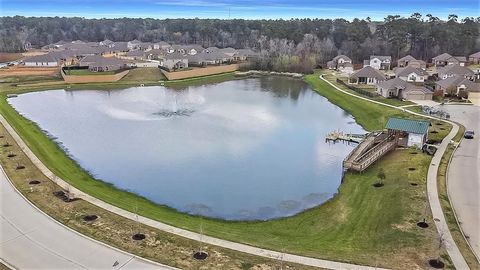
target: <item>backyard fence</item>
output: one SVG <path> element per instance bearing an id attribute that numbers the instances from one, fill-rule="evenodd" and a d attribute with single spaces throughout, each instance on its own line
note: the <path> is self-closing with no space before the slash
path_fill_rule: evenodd
<path id="1" fill-rule="evenodd" d="M 350 89 L 351 90 L 355 91 L 355 92 L 368 97 L 374 97 L 378 96 L 378 94 L 373 92 L 371 92 L 367 90 L 355 87 L 346 83 L 342 80 L 337 78 L 336 81 L 338 83 Z"/>

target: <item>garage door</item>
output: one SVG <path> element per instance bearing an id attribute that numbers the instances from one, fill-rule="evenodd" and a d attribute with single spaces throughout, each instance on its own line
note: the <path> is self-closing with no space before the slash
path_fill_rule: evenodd
<path id="1" fill-rule="evenodd" d="M 425 94 L 421 92 L 410 92 L 412 93 L 407 93 L 406 98 L 408 100 L 424 100 L 425 98 Z"/>
<path id="2" fill-rule="evenodd" d="M 474 92 L 476 93 L 471 92 L 468 97 L 471 102 L 476 105 L 480 106 L 480 92 Z"/>

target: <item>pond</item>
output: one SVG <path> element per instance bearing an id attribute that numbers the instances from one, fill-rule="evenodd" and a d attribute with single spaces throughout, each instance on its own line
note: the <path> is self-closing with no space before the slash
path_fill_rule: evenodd
<path id="1" fill-rule="evenodd" d="M 344 111 L 313 91 L 304 81 L 278 77 L 265 77 L 229 81 L 215 84 L 191 86 L 178 89 L 163 87 L 135 87 L 122 90 L 81 90 L 77 91 L 55 90 L 28 93 L 9 99 L 9 103 L 25 117 L 35 122 L 75 160 L 96 178 L 113 184 L 117 187 L 140 195 L 156 203 L 169 206 L 183 212 L 231 220 L 263 220 L 289 216 L 318 205 L 334 196 L 342 180 L 342 161 L 355 145 L 325 143 L 325 135 L 334 130 L 356 133 L 364 133 L 363 129 Z"/>

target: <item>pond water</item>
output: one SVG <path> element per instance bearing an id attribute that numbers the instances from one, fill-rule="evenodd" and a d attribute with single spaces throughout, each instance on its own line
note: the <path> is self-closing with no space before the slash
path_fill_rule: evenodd
<path id="1" fill-rule="evenodd" d="M 77 91 L 53 90 L 23 94 L 9 100 L 10 104 L 23 115 L 35 122 L 69 153 L 80 165 L 98 179 L 111 183 L 118 187 L 141 195 L 159 204 L 167 205 L 183 212 L 232 220 L 270 219 L 292 215 L 325 202 L 336 193 L 341 181 L 342 171 L 342 161 L 354 146 L 340 143 L 330 144 L 325 142 L 325 134 L 334 130 L 357 133 L 365 132 L 353 118 L 321 96 L 313 92 L 304 81 L 277 77 L 267 77 L 229 81 L 220 83 L 174 89 L 163 87 L 136 87 L 123 90 L 83 90 Z"/>

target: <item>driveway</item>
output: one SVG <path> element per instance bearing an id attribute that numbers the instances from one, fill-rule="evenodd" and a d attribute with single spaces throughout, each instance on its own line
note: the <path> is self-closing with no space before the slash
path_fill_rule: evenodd
<path id="1" fill-rule="evenodd" d="M 480 164 L 480 107 L 476 106 L 462 105 L 445 105 L 440 107 L 451 115 L 451 119 L 465 126 L 467 130 L 474 130 L 476 134 L 475 139 L 463 139 L 459 147 L 453 157 L 448 173 L 448 189 L 452 205 L 454 208 L 459 222 L 478 259 L 480 255 Z"/>
<path id="2" fill-rule="evenodd" d="M 153 263 L 87 238 L 60 224 L 37 209 L 15 190 L 8 180 L 2 168 L 0 168 L 0 258 L 13 268 L 20 269 L 138 269 L 174 269 Z"/>

